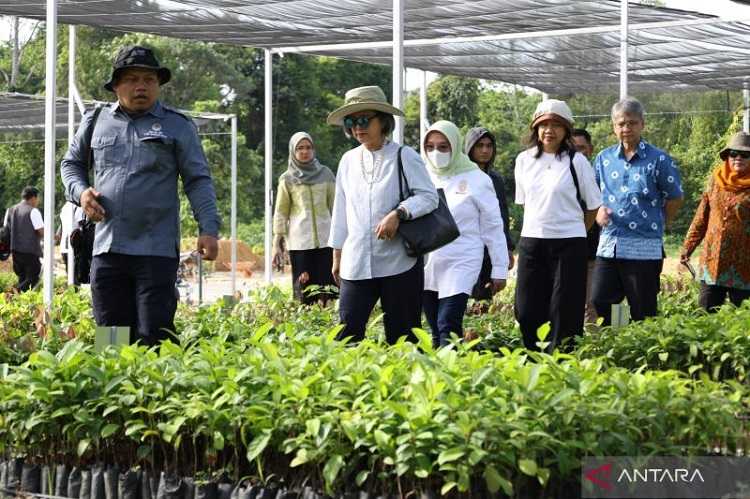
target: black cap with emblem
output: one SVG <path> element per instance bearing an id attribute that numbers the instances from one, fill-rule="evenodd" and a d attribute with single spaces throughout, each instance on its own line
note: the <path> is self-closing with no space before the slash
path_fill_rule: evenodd
<path id="1" fill-rule="evenodd" d="M 130 45 L 120 49 L 113 64 L 113 71 L 109 82 L 104 85 L 105 89 L 114 92 L 113 86 L 119 73 L 129 68 L 136 68 L 151 69 L 157 72 L 160 85 L 167 83 L 171 78 L 171 73 L 169 69 L 160 66 L 154 54 L 153 50 L 142 46 L 136 46 Z"/>

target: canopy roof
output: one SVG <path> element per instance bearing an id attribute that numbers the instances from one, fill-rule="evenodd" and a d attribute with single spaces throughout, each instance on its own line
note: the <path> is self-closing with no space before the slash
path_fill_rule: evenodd
<path id="1" fill-rule="evenodd" d="M 551 93 L 612 90 L 618 84 L 620 1 L 609 0 L 404 0 L 405 66 L 449 74 L 464 75 L 530 86 Z M 377 0 L 280 0 L 272 2 L 253 0 L 59 0 L 59 22 L 70 24 L 87 24 L 121 31 L 144 32 L 176 37 L 289 51 L 302 50 L 371 63 L 391 64 L 391 47 L 361 49 L 354 44 L 380 42 L 387 45 L 392 35 L 392 2 Z M 750 23 L 726 22 L 697 13 L 633 4 L 629 7 L 630 37 L 630 86 L 643 89 L 676 89 L 741 88 L 750 81 Z M 0 0 L 0 13 L 44 19 L 45 0 Z M 342 45 L 335 48 L 320 45 Z"/>
<path id="2" fill-rule="evenodd" d="M 43 132 L 45 120 L 45 105 L 44 96 L 15 93 L 8 93 L 0 92 L 0 134 L 17 133 L 31 131 Z M 210 123 L 218 121 L 225 121 L 230 118 L 230 115 L 211 113 L 198 113 L 182 110 L 181 112 L 190 116 L 202 132 Z M 58 137 L 67 134 L 68 118 L 68 99 L 58 98 L 56 104 L 56 124 Z M 74 122 L 77 126 L 80 121 L 80 112 L 76 106 Z M 98 101 L 84 101 L 85 106 L 89 108 L 95 105 Z"/>

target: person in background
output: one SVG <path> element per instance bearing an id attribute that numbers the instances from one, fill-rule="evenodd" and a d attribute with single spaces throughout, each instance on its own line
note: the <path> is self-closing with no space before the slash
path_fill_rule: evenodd
<path id="1" fill-rule="evenodd" d="M 62 160 L 61 173 L 67 199 L 81 207 L 89 220 L 97 223 L 90 276 L 94 314 L 97 325 L 131 327 L 131 342 L 151 346 L 174 337 L 174 319 L 178 298 L 176 283 L 180 242 L 180 204 L 178 194 L 178 177 L 181 181 L 200 229 L 196 250 L 207 260 L 214 260 L 218 252 L 218 234 L 220 223 L 211 173 L 195 125 L 187 116 L 162 104 L 159 99 L 161 86 L 171 79 L 171 71 L 160 65 L 151 49 L 139 46 L 126 46 L 119 50 L 114 62 L 110 79 L 103 87 L 117 96 L 117 101 L 85 115 L 70 147 Z M 89 180 L 89 157 L 93 157 L 93 186 Z"/>
<path id="2" fill-rule="evenodd" d="M 750 134 L 740 132 L 734 135 L 720 154 L 722 163 L 714 169 L 707 190 L 702 197 L 684 241 L 680 259 L 684 265 L 689 266 L 690 257 L 699 244 L 703 243 L 698 274 L 701 280 L 699 303 L 701 307 L 710 312 L 715 312 L 725 301 L 727 296 L 736 307 L 750 297 Z"/>
<path id="3" fill-rule="evenodd" d="M 503 229 L 503 222 L 494 186 L 490 178 L 465 154 L 459 130 L 454 124 L 448 121 L 438 121 L 429 128 L 424 140 L 425 162 L 434 185 L 443 189 L 448 206 L 460 232 L 459 237 L 450 243 L 428 254 L 425 267 L 425 281 L 423 307 L 426 318 L 432 330 L 434 347 L 443 346 L 449 343 L 451 333 L 463 336 L 463 319 L 469 297 L 480 273 L 484 253 L 489 252 L 491 263 L 489 296 L 505 288 L 508 270 L 508 252 Z"/>
<path id="4" fill-rule="evenodd" d="M 496 154 L 496 140 L 494 136 L 488 129 L 481 127 L 476 127 L 469 130 L 466 136 L 464 149 L 470 160 L 477 164 L 481 170 L 489 176 L 493 185 L 499 205 L 503 222 L 503 227 L 509 261 L 508 266 L 509 271 L 514 265 L 513 252 L 515 248 L 510 232 L 509 221 L 509 212 L 506 197 L 504 180 L 498 171 L 493 168 Z M 479 277 L 472 291 L 472 297 L 476 300 L 490 300 L 492 296 L 491 279 L 492 262 L 487 248 L 485 247 L 483 262 Z"/>
<path id="5" fill-rule="evenodd" d="M 69 254 L 72 250 L 70 243 L 70 236 L 72 232 L 78 225 L 80 221 L 84 220 L 84 215 L 82 209 L 71 202 L 67 201 L 63 206 L 60 213 L 60 250 L 63 262 L 65 266 L 66 272 L 69 272 Z"/>
<path id="6" fill-rule="evenodd" d="M 596 324 L 598 318 L 595 307 L 592 301 L 592 280 L 600 234 L 600 228 L 598 224 L 592 224 L 587 233 L 588 259 L 588 265 L 586 291 L 586 301 L 584 319 L 584 324 Z M 572 139 L 576 151 L 584 155 L 588 161 L 591 161 L 593 154 L 593 146 L 591 137 L 588 131 L 580 128 L 575 128 L 572 133 Z"/>
<path id="7" fill-rule="evenodd" d="M 591 166 L 583 155 L 576 153 L 572 141 L 573 115 L 565 101 L 551 99 L 540 102 L 533 116 L 527 141 L 531 147 L 518 155 L 515 167 L 516 203 L 525 206 L 518 258 L 515 309 L 515 314 L 521 328 L 525 347 L 537 350 L 538 328 L 550 321 L 550 332 L 545 341 L 553 348 L 569 338 L 582 332 L 585 301 L 587 262 L 587 249 L 586 234 L 601 203 L 601 194 L 596 184 Z"/>
<path id="8" fill-rule="evenodd" d="M 664 256 L 663 237 L 665 226 L 674 219 L 683 201 L 683 192 L 676 163 L 668 154 L 645 141 L 641 136 L 645 126 L 643 105 L 637 100 L 628 96 L 614 104 L 611 113 L 614 131 L 619 143 L 601 151 L 595 159 L 596 178 L 602 192 L 603 203 L 597 214 L 597 222 L 602 228 L 593 279 L 592 297 L 598 315 L 603 318 L 603 326 L 611 325 L 611 306 L 627 298 L 632 320 L 638 320 L 657 315 L 657 299 Z"/>
<path id="9" fill-rule="evenodd" d="M 27 186 L 22 190 L 21 201 L 6 211 L 4 223 L 10 230 L 10 246 L 14 273 L 18 276 L 17 291 L 24 292 L 30 290 L 38 284 L 40 278 L 42 253 L 41 240 L 44 234 L 44 223 L 41 213 L 37 208 L 39 201 L 39 190 L 32 186 Z"/>
<path id="10" fill-rule="evenodd" d="M 340 286 L 339 315 L 344 327 L 338 338 L 363 339 L 368 319 L 376 303 L 380 299 L 384 315 L 386 341 L 392 345 L 404 334 L 411 342 L 416 340 L 412 330 L 421 326 L 422 297 L 424 282 L 422 259 L 408 256 L 402 238 L 397 232 L 400 221 L 420 217 L 434 211 L 438 205 L 437 192 L 418 153 L 409 147 L 403 147 L 387 138 L 395 128 L 394 115 L 403 116 L 403 112 L 389 104 L 383 91 L 377 85 L 352 89 L 346 93 L 344 105 L 332 112 L 326 121 L 330 124 L 342 127 L 347 137 L 354 137 L 361 145 L 343 154 L 336 175 L 336 191 L 329 244 L 334 250 L 332 274 Z M 399 191 L 399 154 L 403 165 L 403 171 L 412 194 L 401 202 Z"/>
<path id="11" fill-rule="evenodd" d="M 336 295 L 320 290 L 312 292 L 310 286 L 326 287 L 335 285 L 331 274 L 332 260 L 332 249 L 327 246 L 330 233 L 331 216 L 335 192 L 335 177 L 329 168 L 318 161 L 312 137 L 305 132 L 296 132 L 289 141 L 289 156 L 287 170 L 279 177 L 273 228 L 274 229 L 273 262 L 276 267 L 283 266 L 284 254 L 288 249 L 291 264 L 294 294 L 303 304 L 311 304 L 320 301 L 325 303 Z"/>

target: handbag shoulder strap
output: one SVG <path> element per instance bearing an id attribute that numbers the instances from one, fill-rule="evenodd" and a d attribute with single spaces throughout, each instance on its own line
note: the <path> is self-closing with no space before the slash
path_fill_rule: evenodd
<path id="1" fill-rule="evenodd" d="M 404 196 L 403 184 L 404 182 L 406 185 L 406 193 L 410 194 L 411 192 L 407 177 L 406 177 L 403 166 L 402 153 L 403 146 L 400 146 L 398 150 L 397 157 L 398 170 L 399 190 L 399 195 L 400 201 L 404 201 L 408 196 Z M 403 183 L 402 182 L 403 177 Z"/>
<path id="2" fill-rule="evenodd" d="M 87 159 L 87 168 L 90 170 L 93 165 L 93 157 L 92 142 L 94 130 L 103 106 L 97 104 L 93 112 L 92 122 L 87 131 L 85 136 L 87 140 L 86 143 L 88 144 Z"/>
<path id="3" fill-rule="evenodd" d="M 579 183 L 578 179 L 577 174 L 574 167 L 573 160 L 575 153 L 568 152 L 569 158 L 569 166 L 572 177 L 576 190 L 576 197 L 579 204 L 584 214 L 587 210 L 586 204 L 581 195 Z"/>

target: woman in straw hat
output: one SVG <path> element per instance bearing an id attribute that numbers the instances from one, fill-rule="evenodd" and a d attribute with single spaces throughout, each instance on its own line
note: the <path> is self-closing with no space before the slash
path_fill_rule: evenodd
<path id="1" fill-rule="evenodd" d="M 546 340 L 553 349 L 565 339 L 582 332 L 584 316 L 587 268 L 587 228 L 593 224 L 596 211 L 601 204 L 601 195 L 590 164 L 582 154 L 577 153 L 572 141 L 573 114 L 565 102 L 551 99 L 540 103 L 534 113 L 527 142 L 531 147 L 517 156 L 515 168 L 516 203 L 524 206 L 524 216 L 519 246 L 515 308 L 515 314 L 523 334 L 524 345 L 531 349 L 537 349 L 537 330 L 550 321 L 550 331 Z"/>
<path id="2" fill-rule="evenodd" d="M 503 229 L 503 221 L 492 180 L 464 153 L 461 135 L 456 125 L 448 121 L 438 121 L 429 128 L 424 140 L 425 162 L 434 184 L 444 191 L 447 203 L 460 232 L 459 237 L 450 243 L 428 254 L 425 269 L 424 312 L 433 334 L 433 345 L 437 347 L 448 344 L 452 332 L 462 337 L 463 331 L 462 323 L 468 300 L 482 268 L 485 246 L 492 262 L 487 292 L 490 296 L 505 287 L 508 270 L 508 250 Z"/>
<path id="3" fill-rule="evenodd" d="M 684 242 L 680 261 L 689 268 L 690 257 L 699 244 L 703 242 L 698 274 L 702 282 L 699 300 L 701 307 L 711 312 L 715 311 L 725 302 L 727 295 L 735 307 L 750 296 L 750 204 L 750 134 L 737 132 L 729 141 L 727 145 L 720 153 L 721 163 L 714 169 L 707 192 L 704 193 Z"/>
<path id="4" fill-rule="evenodd" d="M 332 264 L 332 249 L 327 246 L 328 242 L 335 187 L 335 177 L 329 168 L 318 161 L 312 137 L 305 132 L 297 132 L 290 138 L 288 168 L 279 178 L 274 219 L 274 243 L 273 262 L 276 267 L 283 265 L 283 255 L 288 249 L 291 264 L 294 294 L 304 305 L 320 301 L 324 303 L 335 296 L 330 291 L 334 284 L 330 271 Z"/>
<path id="5" fill-rule="evenodd" d="M 342 126 L 347 137 L 353 137 L 361 144 L 344 154 L 340 161 L 336 178 L 336 191 L 329 244 L 334 250 L 332 274 L 340 286 L 339 314 L 344 327 L 339 338 L 353 337 L 356 342 L 363 339 L 370 313 L 379 298 L 383 309 L 386 340 L 392 345 L 402 334 L 413 340 L 412 328 L 420 327 L 423 283 L 423 268 L 421 260 L 407 256 L 402 239 L 397 232 L 400 221 L 420 217 L 438 208 L 438 196 L 419 154 L 409 147 L 403 147 L 387 139 L 395 127 L 394 115 L 403 116 L 402 111 L 390 105 L 381 89 L 375 85 L 349 90 L 345 96 L 345 104 L 328 115 L 328 124 Z M 399 189 L 399 153 L 403 166 L 403 171 L 411 191 L 409 197 L 400 202 Z"/>

